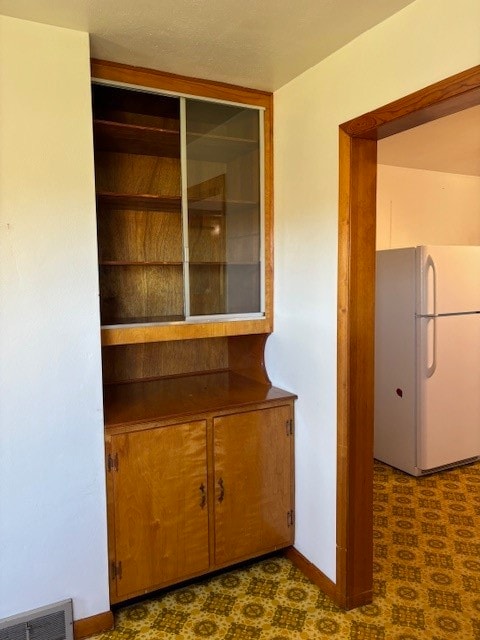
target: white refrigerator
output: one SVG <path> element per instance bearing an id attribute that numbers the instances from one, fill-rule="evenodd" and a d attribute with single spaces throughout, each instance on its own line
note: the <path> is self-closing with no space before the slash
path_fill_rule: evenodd
<path id="1" fill-rule="evenodd" d="M 468 462 L 480 456 L 480 246 L 420 246 L 409 248 L 378 251 L 376 267 L 375 421 L 374 458 L 416 476 Z"/>

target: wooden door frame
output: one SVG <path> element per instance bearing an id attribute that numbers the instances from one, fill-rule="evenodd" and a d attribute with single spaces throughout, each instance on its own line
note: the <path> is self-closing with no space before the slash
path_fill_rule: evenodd
<path id="1" fill-rule="evenodd" d="M 341 125 L 339 132 L 339 218 L 338 307 L 337 406 L 338 414 L 337 437 L 337 515 L 336 600 L 341 607 L 348 609 L 371 602 L 373 589 L 373 417 L 374 395 L 374 327 L 377 146 L 378 140 L 480 103 L 480 64 Z"/>

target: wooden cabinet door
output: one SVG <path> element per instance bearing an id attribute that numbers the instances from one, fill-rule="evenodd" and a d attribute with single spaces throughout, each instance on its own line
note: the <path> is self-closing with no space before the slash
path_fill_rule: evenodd
<path id="1" fill-rule="evenodd" d="M 113 502 L 114 536 L 115 551 L 116 599 L 122 599 L 209 569 L 207 478 L 206 421 L 195 421 L 189 423 L 111 436 L 111 457 L 117 470 L 112 470 Z"/>
<path id="2" fill-rule="evenodd" d="M 289 405 L 214 418 L 215 537 L 215 564 L 219 566 L 286 546 L 293 542 L 292 510 L 293 506 L 293 439 L 291 426 L 292 410 Z"/>

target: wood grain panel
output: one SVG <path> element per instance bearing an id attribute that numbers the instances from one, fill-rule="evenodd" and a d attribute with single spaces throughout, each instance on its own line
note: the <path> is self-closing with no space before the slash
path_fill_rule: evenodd
<path id="1" fill-rule="evenodd" d="M 292 487 L 292 449 L 293 437 L 287 434 L 287 423 L 293 417 L 290 405 L 222 417 L 214 419 L 215 501 L 215 565 L 222 565 L 226 562 L 290 545 L 293 540 L 293 527 L 289 523 L 287 514 L 293 507 L 291 491 Z"/>
<path id="2" fill-rule="evenodd" d="M 95 149 L 99 151 L 109 151 L 148 155 L 157 155 L 163 157 L 180 158 L 180 136 L 178 131 L 133 125 L 95 119 L 93 128 Z"/>
<path id="3" fill-rule="evenodd" d="M 182 239 L 182 221 L 180 213 L 106 208 L 98 210 L 97 226 L 98 234 L 99 259 L 100 263 L 105 261 L 174 262 L 182 262 L 183 258 Z"/>
<path id="4" fill-rule="evenodd" d="M 201 340 L 176 340 L 172 342 L 150 342 L 138 344 L 103 347 L 102 354 L 104 384 L 109 384 L 134 380 L 165 377 L 227 369 L 265 385 L 271 385 L 265 366 L 265 343 L 269 334 L 233 336 L 229 338 L 205 338 Z"/>
<path id="5" fill-rule="evenodd" d="M 224 216 L 214 215 L 206 213 L 189 215 L 189 229 L 188 233 L 189 243 L 189 254 L 190 262 L 225 262 L 226 258 L 226 221 Z"/>
<path id="6" fill-rule="evenodd" d="M 148 194 L 164 196 L 179 196 L 181 191 L 180 164 L 179 159 L 153 156 L 148 156 L 133 154 L 97 151 L 95 155 L 96 187 L 98 192 L 110 192 L 124 194 Z"/>
<path id="7" fill-rule="evenodd" d="M 135 321 L 141 322 L 141 318 L 173 316 L 183 317 L 183 266 L 144 266 L 140 265 L 128 266 L 100 266 L 100 286 L 101 296 L 100 301 L 102 324 L 114 324 L 122 322 Z"/>
<path id="8" fill-rule="evenodd" d="M 270 384 L 270 382 L 265 364 L 265 346 L 268 334 L 233 336 L 228 338 L 228 357 L 229 369 L 234 372 L 257 381 L 263 384 Z"/>
<path id="9" fill-rule="evenodd" d="M 201 315 L 223 314 L 227 312 L 225 268 L 222 264 L 193 264 L 191 263 L 189 267 L 190 283 L 190 312 L 192 316 Z"/>
<path id="10" fill-rule="evenodd" d="M 118 457 L 118 471 L 109 472 L 114 474 L 116 563 L 122 562 L 121 576 L 116 579 L 116 597 L 126 598 L 131 594 L 152 589 L 172 580 L 181 578 L 209 569 L 208 532 L 206 435 L 206 421 L 196 421 L 180 425 L 114 436 L 111 443 L 112 454 Z"/>
<path id="11" fill-rule="evenodd" d="M 102 351 L 103 373 L 104 384 L 119 382 L 129 380 L 174 376 L 196 372 L 214 371 L 229 368 L 227 337 L 211 339 L 148 343 L 132 345 L 122 345 L 111 347 L 104 347 Z"/>
<path id="12" fill-rule="evenodd" d="M 97 118 L 108 121 L 169 130 L 180 131 L 180 103 L 179 98 L 152 93 L 128 90 L 117 87 L 103 85 L 94 83 L 92 87 L 93 106 Z"/>

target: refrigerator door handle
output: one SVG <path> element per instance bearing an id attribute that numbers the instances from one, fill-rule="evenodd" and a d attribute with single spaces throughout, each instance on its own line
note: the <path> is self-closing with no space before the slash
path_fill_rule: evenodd
<path id="1" fill-rule="evenodd" d="M 437 275 L 434 261 L 430 254 L 428 255 L 425 262 L 424 279 L 424 305 L 425 311 L 423 315 L 436 317 L 437 311 Z M 430 299 L 430 289 L 432 294 L 433 309 L 431 312 L 429 307 Z M 432 283 L 431 288 L 429 278 L 431 272 L 432 278 Z"/>
<path id="2" fill-rule="evenodd" d="M 435 264 L 431 256 L 429 254 L 426 260 L 425 275 L 425 286 L 424 290 L 426 311 L 429 316 L 426 325 L 427 359 L 427 365 L 426 374 L 427 378 L 432 377 L 435 372 L 437 364 L 437 322 L 436 318 L 437 314 L 437 277 Z M 433 313 L 429 314 L 428 304 L 429 302 L 429 274 L 430 270 L 432 275 Z M 430 352 L 429 345 L 429 326 L 432 322 L 433 335 L 432 340 L 432 356 L 431 365 L 428 356 Z"/>
<path id="3" fill-rule="evenodd" d="M 428 317 L 425 327 L 426 332 L 427 354 L 427 358 L 426 377 L 428 378 L 432 377 L 435 372 L 437 365 L 437 317 Z M 431 365 L 429 357 L 430 351 L 429 331 L 430 323 L 432 323 L 433 334 L 432 341 L 432 354 Z"/>

